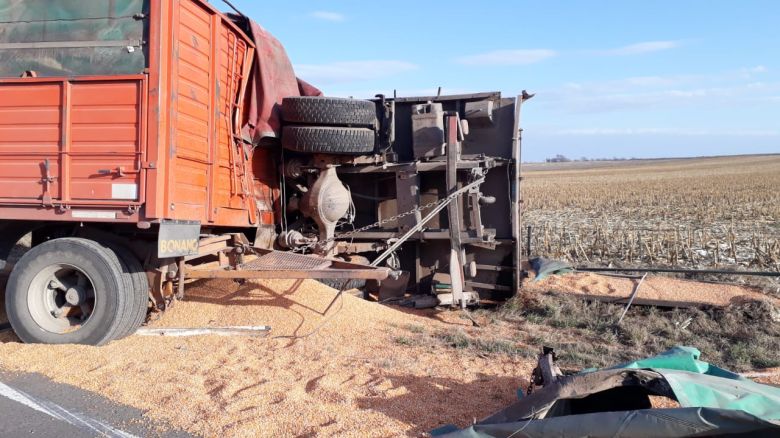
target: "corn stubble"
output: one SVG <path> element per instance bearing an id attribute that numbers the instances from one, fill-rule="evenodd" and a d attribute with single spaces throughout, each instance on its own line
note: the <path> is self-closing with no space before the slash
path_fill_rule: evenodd
<path id="1" fill-rule="evenodd" d="M 523 188 L 526 205 L 523 224 L 531 226 L 532 254 L 587 264 L 643 265 L 701 268 L 744 268 L 776 270 L 780 268 L 780 156 L 746 156 L 678 160 L 636 161 L 563 166 L 533 165 L 526 168 Z"/>

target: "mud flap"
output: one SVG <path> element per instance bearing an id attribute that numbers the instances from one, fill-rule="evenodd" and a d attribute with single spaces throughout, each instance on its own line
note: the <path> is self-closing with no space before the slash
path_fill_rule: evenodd
<path id="1" fill-rule="evenodd" d="M 190 256 L 198 254 L 200 234 L 200 222 L 192 221 L 163 221 L 160 225 L 158 236 L 157 254 L 159 259 Z"/>

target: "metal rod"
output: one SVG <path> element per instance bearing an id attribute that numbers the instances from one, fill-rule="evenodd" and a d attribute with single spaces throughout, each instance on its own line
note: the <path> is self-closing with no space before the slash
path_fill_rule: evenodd
<path id="1" fill-rule="evenodd" d="M 617 323 L 619 325 L 622 321 L 626 315 L 629 309 L 638 293 L 640 287 L 648 274 L 646 272 L 639 281 L 632 293 L 627 304 L 622 313 Z"/>
<path id="2" fill-rule="evenodd" d="M 707 270 L 664 268 L 602 268 L 576 267 L 575 270 L 585 272 L 636 272 L 659 273 L 675 273 L 698 274 L 721 274 L 741 276 L 755 276 L 780 277 L 780 272 L 774 271 L 747 271 L 725 270 Z"/>
<path id="3" fill-rule="evenodd" d="M 99 41 L 67 41 L 45 42 L 10 43 L 4 43 L 0 44 L 0 50 L 23 49 L 50 49 L 73 48 L 91 48 L 114 47 L 141 47 L 144 41 L 138 40 L 121 40 L 109 41 L 101 40 Z"/>
<path id="4" fill-rule="evenodd" d="M 425 224 L 429 221 L 449 204 L 454 198 L 456 196 L 484 182 L 485 178 L 483 177 L 465 186 L 448 196 L 449 199 L 436 207 L 417 224 L 408 231 L 376 259 L 369 265 L 375 267 L 377 266 L 413 235 L 423 228 Z"/>
<path id="5" fill-rule="evenodd" d="M 221 0 L 226 4 L 232 9 L 239 15 L 246 18 L 246 15 L 244 14 L 228 0 Z"/>
<path id="6" fill-rule="evenodd" d="M 256 336 L 265 334 L 271 330 L 271 326 L 236 326 L 232 327 L 209 327 L 187 328 L 141 328 L 137 330 L 136 334 L 140 336 L 166 336 L 175 337 L 198 336 L 206 335 L 229 336 Z"/>
<path id="7" fill-rule="evenodd" d="M 184 288 L 185 287 L 186 269 L 185 259 L 182 256 L 178 261 L 177 267 L 178 279 L 177 292 L 175 296 L 177 300 L 183 300 L 185 291 Z"/>

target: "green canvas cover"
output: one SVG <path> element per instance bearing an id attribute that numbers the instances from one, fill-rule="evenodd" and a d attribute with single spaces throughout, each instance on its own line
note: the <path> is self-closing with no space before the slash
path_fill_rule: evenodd
<path id="1" fill-rule="evenodd" d="M 749 436 L 768 437 L 780 436 L 780 388 L 756 383 L 739 375 L 700 360 L 700 351 L 691 347 L 676 347 L 657 356 L 622 364 L 602 370 L 590 369 L 564 378 L 541 389 L 468 428 L 460 430 L 448 425 L 432 432 L 434 436 L 469 438 L 568 437 L 572 436 L 642 438 L 657 437 Z M 645 406 L 637 408 L 635 402 L 644 397 L 645 390 L 652 394 L 676 398 L 681 407 L 669 409 L 652 409 L 648 398 Z"/>
<path id="2" fill-rule="evenodd" d="M 704 407 L 741 410 L 766 420 L 780 420 L 780 388 L 760 384 L 736 374 L 700 360 L 700 350 L 690 347 L 676 347 L 657 356 L 615 366 L 610 369 L 651 369 L 663 375 L 671 386 L 682 407 Z"/>
<path id="3" fill-rule="evenodd" d="M 0 0 L 0 77 L 20 77 L 25 71 L 33 71 L 40 77 L 139 74 L 147 67 L 148 50 L 148 0 Z"/>

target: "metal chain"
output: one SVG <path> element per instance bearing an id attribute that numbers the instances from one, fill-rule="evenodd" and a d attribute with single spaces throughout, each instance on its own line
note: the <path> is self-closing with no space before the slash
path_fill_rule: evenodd
<path id="1" fill-rule="evenodd" d="M 358 233 L 366 231 L 397 220 L 423 210 L 434 208 L 455 198 L 461 195 L 462 190 L 459 190 L 446 197 L 412 209 L 388 218 L 384 219 L 363 227 L 344 233 L 335 236 L 326 240 L 316 242 L 292 249 L 291 252 L 303 252 L 307 250 L 325 246 L 339 239 L 343 239 L 348 238 Z"/>

